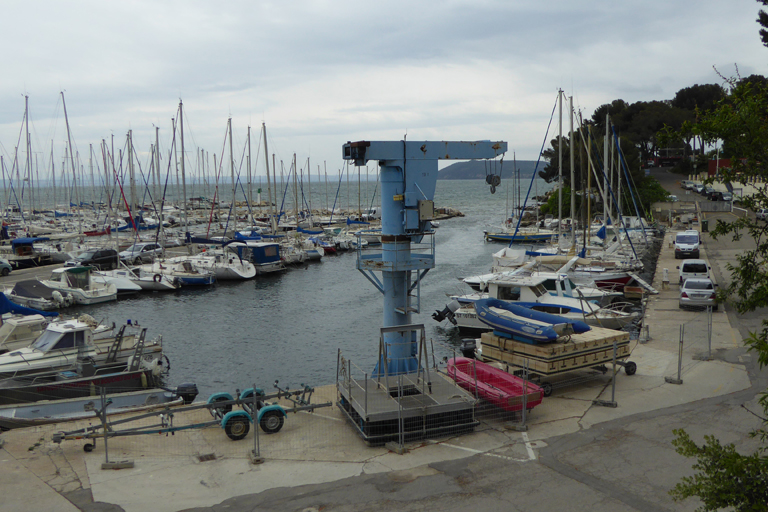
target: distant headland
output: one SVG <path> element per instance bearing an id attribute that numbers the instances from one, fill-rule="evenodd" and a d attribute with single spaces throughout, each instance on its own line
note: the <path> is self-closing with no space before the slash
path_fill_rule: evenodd
<path id="1" fill-rule="evenodd" d="M 480 160 L 472 161 L 463 161 L 452 164 L 439 171 L 438 179 L 443 180 L 465 180 L 484 179 L 493 170 L 495 174 L 501 173 L 502 178 L 512 178 L 515 174 L 513 160 L 506 160 L 501 163 L 498 161 L 484 161 Z M 515 165 L 519 171 L 522 178 L 530 178 L 536 167 L 536 161 L 518 160 Z M 542 159 L 537 170 L 541 171 L 546 166 L 547 162 Z"/>

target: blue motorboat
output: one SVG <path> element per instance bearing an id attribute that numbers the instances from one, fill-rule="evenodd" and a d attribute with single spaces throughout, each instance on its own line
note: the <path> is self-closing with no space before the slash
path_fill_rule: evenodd
<path id="1" fill-rule="evenodd" d="M 591 327 L 582 321 L 565 318 L 561 316 L 545 313 L 513 304 L 497 299 L 480 299 L 474 303 L 478 320 L 494 329 L 494 333 L 528 343 L 551 342 L 562 336 L 589 331 Z"/>

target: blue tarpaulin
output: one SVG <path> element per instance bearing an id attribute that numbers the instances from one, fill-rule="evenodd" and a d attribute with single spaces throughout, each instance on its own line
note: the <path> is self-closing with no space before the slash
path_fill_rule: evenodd
<path id="1" fill-rule="evenodd" d="M 11 313 L 26 315 L 31 315 L 38 314 L 47 317 L 59 316 L 57 312 L 52 312 L 40 311 L 30 308 L 15 304 L 9 300 L 5 294 L 0 293 L 0 314 Z"/>

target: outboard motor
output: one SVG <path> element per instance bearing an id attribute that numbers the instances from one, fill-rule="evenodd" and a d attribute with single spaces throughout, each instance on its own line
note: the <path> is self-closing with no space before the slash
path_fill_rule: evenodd
<path id="1" fill-rule="evenodd" d="M 176 391 L 176 395 L 182 397 L 185 404 L 191 404 L 194 400 L 198 394 L 198 389 L 195 383 L 184 383 L 177 386 Z"/>
<path id="2" fill-rule="evenodd" d="M 460 304 L 455 299 L 446 305 L 446 307 L 441 311 L 437 310 L 432 314 L 432 318 L 439 322 L 441 322 L 447 318 L 452 324 L 457 325 L 454 313 L 460 308 Z"/>
<path id="3" fill-rule="evenodd" d="M 462 339 L 460 349 L 464 357 L 474 359 L 476 358 L 476 339 Z"/>

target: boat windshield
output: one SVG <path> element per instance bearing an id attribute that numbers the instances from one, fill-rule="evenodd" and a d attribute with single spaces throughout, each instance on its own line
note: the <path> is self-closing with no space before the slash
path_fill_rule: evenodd
<path id="1" fill-rule="evenodd" d="M 33 343 L 32 348 L 40 351 L 45 352 L 51 349 L 61 337 L 63 333 L 47 330 Z"/>

